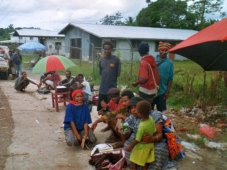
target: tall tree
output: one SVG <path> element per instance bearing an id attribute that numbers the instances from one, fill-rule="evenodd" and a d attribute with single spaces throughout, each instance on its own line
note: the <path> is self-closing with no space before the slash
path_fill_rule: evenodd
<path id="1" fill-rule="evenodd" d="M 148 3 L 148 7 L 141 10 L 136 19 L 137 24 L 141 26 L 159 27 L 178 28 L 187 28 L 188 26 L 187 22 L 184 22 L 190 19 L 193 19 L 193 16 L 188 13 L 187 10 L 187 3 L 186 1 L 172 0 L 158 0 L 154 2 L 152 1 L 145 1 Z"/>
<path id="2" fill-rule="evenodd" d="M 134 18 L 132 17 L 127 17 L 129 18 L 126 18 L 124 23 L 126 24 L 124 25 L 131 26 L 136 26 L 136 23 Z"/>
<path id="3" fill-rule="evenodd" d="M 222 12 L 224 0 L 188 0 L 188 4 L 190 4 L 188 10 L 189 11 L 194 14 L 195 18 L 196 25 L 198 30 L 202 29 L 203 28 L 212 23 L 218 19 L 223 17 L 225 14 L 226 13 Z"/>
<path id="4" fill-rule="evenodd" d="M 121 13 L 119 12 L 117 12 L 113 15 L 107 15 L 103 18 L 100 20 L 100 23 L 104 25 L 124 25 L 126 24 L 122 21 L 123 17 Z"/>
<path id="5" fill-rule="evenodd" d="M 10 33 L 15 31 L 15 30 L 14 26 L 12 25 L 14 24 L 10 24 L 7 28 L 0 28 L 0 40 L 9 40 L 10 38 L 9 32 Z"/>

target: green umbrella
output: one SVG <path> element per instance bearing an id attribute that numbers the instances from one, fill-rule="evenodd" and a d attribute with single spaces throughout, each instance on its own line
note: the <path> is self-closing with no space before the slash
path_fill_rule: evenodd
<path id="1" fill-rule="evenodd" d="M 52 71 L 65 70 L 71 67 L 77 66 L 71 61 L 71 60 L 66 57 L 57 55 L 52 55 L 45 57 L 38 61 L 37 63 L 34 67 L 32 71 L 32 73 L 44 73 Z"/>

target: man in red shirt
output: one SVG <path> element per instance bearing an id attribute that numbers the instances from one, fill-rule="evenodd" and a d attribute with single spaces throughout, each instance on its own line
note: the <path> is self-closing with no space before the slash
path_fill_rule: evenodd
<path id="1" fill-rule="evenodd" d="M 159 80 L 158 74 L 157 65 L 155 61 L 153 56 L 149 54 L 149 45 L 146 43 L 141 43 L 138 49 L 139 52 L 141 57 L 140 65 L 139 69 L 138 80 L 134 83 L 131 85 L 135 86 L 139 85 L 139 93 L 140 97 L 141 97 L 148 101 L 152 104 L 153 100 L 157 93 L 157 91 Z"/>
<path id="2" fill-rule="evenodd" d="M 52 71 L 48 73 L 46 77 L 45 77 L 41 80 L 40 85 L 41 86 L 43 82 L 46 86 L 48 88 L 46 89 L 53 90 L 54 90 L 61 80 L 60 76 L 56 71 Z"/>

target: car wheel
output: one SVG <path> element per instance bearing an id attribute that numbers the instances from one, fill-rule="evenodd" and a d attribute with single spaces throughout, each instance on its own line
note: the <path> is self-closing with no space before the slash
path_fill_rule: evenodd
<path id="1" fill-rule="evenodd" d="M 9 77 L 8 70 L 6 73 L 5 71 L 2 77 L 3 80 L 8 80 L 8 75 Z"/>

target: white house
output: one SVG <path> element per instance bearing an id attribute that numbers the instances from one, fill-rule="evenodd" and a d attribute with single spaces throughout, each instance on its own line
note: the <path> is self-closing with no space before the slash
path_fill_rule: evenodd
<path id="1" fill-rule="evenodd" d="M 128 26 L 115 26 L 109 25 L 87 24 L 74 24 L 70 23 L 62 29 L 59 34 L 65 34 L 65 54 L 73 58 L 80 58 L 83 60 L 90 60 L 98 53 L 102 50 L 102 46 L 103 42 L 108 41 L 112 42 L 116 51 L 117 55 L 127 60 L 134 58 L 139 58 L 137 51 L 138 46 L 141 42 L 145 42 L 149 43 L 150 47 L 150 53 L 155 56 L 158 52 L 157 53 L 157 49 L 159 41 L 166 41 L 174 44 L 178 43 L 183 40 L 196 33 L 198 31 L 191 30 L 179 29 L 157 28 L 146 27 Z M 174 59 L 183 59 L 183 57 L 176 55 Z"/>
<path id="2" fill-rule="evenodd" d="M 46 46 L 47 48 L 46 54 L 57 54 L 64 55 L 64 35 L 60 35 L 57 31 L 44 30 L 40 29 L 21 29 L 19 30 L 14 31 L 16 32 L 10 33 L 10 40 L 4 41 L 1 42 L 3 43 L 7 43 L 22 44 L 26 42 L 31 41 L 39 42 Z"/>

